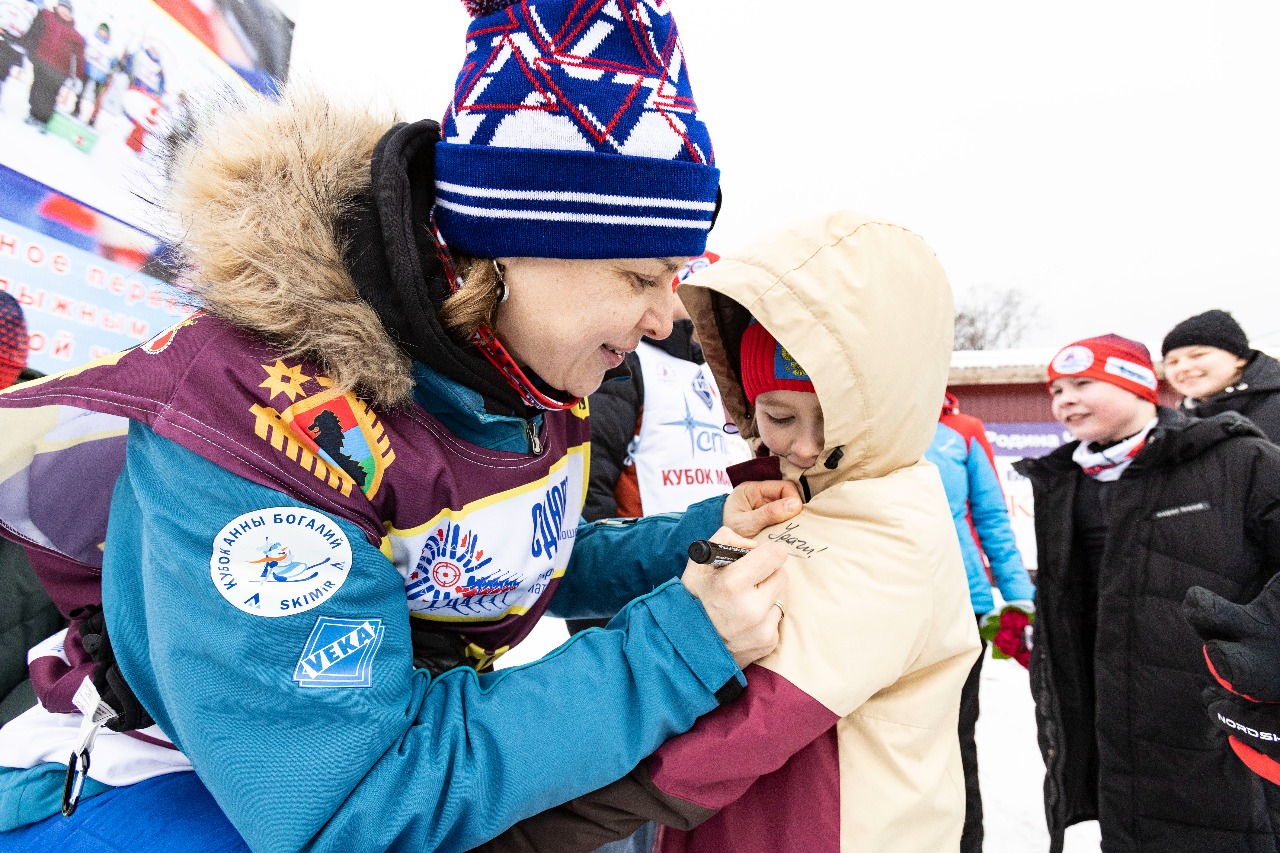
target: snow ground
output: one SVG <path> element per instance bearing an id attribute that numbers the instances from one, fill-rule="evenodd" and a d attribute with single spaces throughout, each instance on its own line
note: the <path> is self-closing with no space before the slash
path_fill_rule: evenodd
<path id="1" fill-rule="evenodd" d="M 1042 794 L 1043 766 L 1037 746 L 1034 717 L 1027 672 L 1013 661 L 988 659 L 983 666 L 980 688 L 981 712 L 977 728 L 980 774 L 984 800 L 985 850 L 989 853 L 1034 853 L 1048 850 L 1048 837 L 1044 820 Z M 500 661 L 506 668 L 535 660 L 563 642 L 568 636 L 562 620 L 544 618 L 524 642 Z M 1073 826 L 1066 834 L 1065 853 L 1098 853 L 1101 845 L 1096 821 Z"/>
<path id="2" fill-rule="evenodd" d="M 1044 768 L 1036 742 L 1036 729 L 1027 671 L 1011 660 L 994 660 L 989 657 L 984 663 L 980 685 L 980 712 L 976 736 L 978 746 L 979 778 L 983 793 L 985 838 L 984 849 L 990 853 L 1029 853 L 1049 850 L 1043 809 L 1042 788 Z M 1097 822 L 1087 822 L 1070 828 L 1065 835 L 1064 853 L 1097 853 L 1101 848 Z"/>

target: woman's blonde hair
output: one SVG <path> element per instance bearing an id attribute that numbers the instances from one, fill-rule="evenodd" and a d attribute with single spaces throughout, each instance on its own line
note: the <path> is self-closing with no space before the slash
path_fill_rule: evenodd
<path id="1" fill-rule="evenodd" d="M 459 274 L 463 280 L 463 286 L 446 300 L 440 312 L 440 319 L 450 333 L 460 341 L 468 340 L 483 323 L 493 330 L 495 324 L 497 308 L 501 295 L 498 272 L 492 260 L 459 255 L 455 260 Z"/>

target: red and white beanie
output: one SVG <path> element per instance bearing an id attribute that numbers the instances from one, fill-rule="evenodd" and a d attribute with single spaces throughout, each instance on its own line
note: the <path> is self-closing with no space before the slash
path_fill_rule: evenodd
<path id="1" fill-rule="evenodd" d="M 740 357 L 742 385 L 749 406 L 754 406 L 756 398 L 762 393 L 777 390 L 797 391 L 808 393 L 817 393 L 806 371 L 759 322 L 753 320 L 743 334 Z"/>
<path id="2" fill-rule="evenodd" d="M 1116 385 L 1154 404 L 1158 404 L 1157 379 L 1149 351 L 1143 344 L 1114 334 L 1108 334 L 1075 342 L 1059 350 L 1048 367 L 1048 380 L 1050 384 L 1057 379 L 1067 377 L 1088 378 Z"/>

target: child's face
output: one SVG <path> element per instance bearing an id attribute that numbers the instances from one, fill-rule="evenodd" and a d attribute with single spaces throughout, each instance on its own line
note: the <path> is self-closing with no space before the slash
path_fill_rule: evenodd
<path id="1" fill-rule="evenodd" d="M 1055 418 L 1077 439 L 1087 442 L 1107 443 L 1121 440 L 1139 432 L 1154 415 L 1154 406 L 1131 392 L 1110 383 L 1087 378 L 1065 377 L 1054 380 L 1050 387 L 1052 410 Z"/>
<path id="2" fill-rule="evenodd" d="M 798 468 L 807 469 L 815 465 L 824 447 L 824 430 L 823 413 L 816 394 L 798 391 L 775 390 L 762 393 L 756 398 L 756 424 L 762 441 L 775 455 L 786 459 Z"/>
<path id="3" fill-rule="evenodd" d="M 1204 399 L 1218 393 L 1239 378 L 1247 360 L 1217 347 L 1197 345 L 1171 349 L 1164 359 L 1165 375 L 1174 389 L 1184 396 L 1196 399 Z"/>

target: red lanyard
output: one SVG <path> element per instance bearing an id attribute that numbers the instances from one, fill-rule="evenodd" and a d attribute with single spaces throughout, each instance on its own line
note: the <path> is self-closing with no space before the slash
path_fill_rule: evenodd
<path id="1" fill-rule="evenodd" d="M 541 409 L 554 411 L 571 409 L 580 402 L 580 397 L 564 401 L 549 396 L 538 389 L 534 385 L 487 324 L 482 323 L 472 335 L 469 340 L 501 374 L 507 382 L 521 397 L 526 404 Z M 457 293 L 465 283 L 457 273 L 448 248 L 436 225 L 433 208 L 429 218 L 437 256 L 443 267 L 452 292 Z"/>

